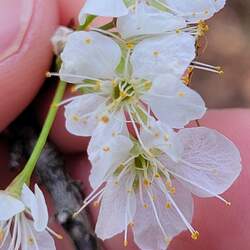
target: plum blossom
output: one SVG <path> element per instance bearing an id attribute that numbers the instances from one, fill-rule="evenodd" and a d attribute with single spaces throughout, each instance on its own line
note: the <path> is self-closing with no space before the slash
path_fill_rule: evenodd
<path id="1" fill-rule="evenodd" d="M 108 142 L 106 138 L 94 140 L 99 137 L 93 137 L 88 151 L 92 166 L 90 182 L 94 190 L 86 199 L 82 208 L 77 214 L 89 204 L 94 201 L 95 205 L 101 204 L 96 230 L 97 236 L 104 240 L 124 231 L 124 246 L 128 245 L 127 235 L 129 225 L 132 230 L 136 244 L 142 249 L 152 250 L 154 249 L 165 250 L 171 239 L 185 229 L 189 230 L 193 239 L 198 239 L 199 232 L 191 226 L 193 211 L 192 194 L 201 197 L 215 197 L 229 205 L 231 204 L 219 195 L 228 189 L 239 175 L 241 170 L 241 160 L 239 152 L 233 143 L 221 134 L 215 131 L 204 127 L 184 129 L 177 133 L 161 122 L 151 119 L 147 127 L 143 127 L 140 132 L 135 127 L 137 139 L 129 139 L 125 136 L 127 131 L 118 129 L 118 122 L 114 122 L 109 131 L 114 135 Z M 127 141 L 124 147 L 119 146 L 125 137 Z"/>
<path id="2" fill-rule="evenodd" d="M 132 37 L 142 35 L 159 34 L 167 32 L 185 31 L 199 35 L 204 25 L 192 26 L 193 24 L 202 23 L 213 16 L 217 12 L 223 8 L 225 4 L 225 0 L 149 0 L 151 1 L 143 0 L 136 0 L 132 1 L 122 0 L 104 0 L 96 2 L 95 0 L 88 0 L 82 9 L 79 16 L 79 23 L 84 24 L 86 20 L 87 14 L 92 14 L 100 16 L 109 16 L 118 17 L 117 22 L 117 29 L 121 36 L 126 39 Z"/>
<path id="3" fill-rule="evenodd" d="M 35 194 L 30 190 L 26 184 L 24 184 L 20 198 L 17 196 L 13 196 L 7 189 L 4 191 L 0 191 L 0 249 L 6 250 L 8 249 L 51 250 L 56 250 L 53 238 L 50 236 L 49 232 L 56 235 L 52 230 L 47 227 L 48 221 L 48 212 L 44 197 L 42 192 L 36 184 L 35 187 Z"/>
<path id="4" fill-rule="evenodd" d="M 160 119 L 173 128 L 180 128 L 192 120 L 201 118 L 206 110 L 205 105 L 201 97 L 194 91 L 182 83 L 181 79 L 183 74 L 188 67 L 195 56 L 194 38 L 185 33 L 166 35 L 156 39 L 153 38 L 144 40 L 131 48 L 129 43 L 125 46 L 121 47 L 112 39 L 97 32 L 73 32 L 69 37 L 64 50 L 61 55 L 62 65 L 59 75 L 62 80 L 75 84 L 75 89 L 79 90 L 83 93 L 64 102 L 71 102 L 65 106 L 66 127 L 71 133 L 81 136 L 88 136 L 92 135 L 97 126 L 101 123 L 107 124 L 113 119 L 120 120 L 120 122 L 129 122 L 128 119 L 141 124 L 146 118 L 151 116 L 151 110 Z M 124 115 L 129 113 L 129 119 Z"/>
<path id="5" fill-rule="evenodd" d="M 180 16 L 188 20 L 196 21 L 205 20 L 213 16 L 213 15 L 224 7 L 226 0 L 101 0 L 103 1 L 95 0 L 87 0 L 80 14 L 86 13 L 100 16 L 109 16 L 114 17 L 125 16 L 129 10 L 136 10 L 140 4 L 148 5 L 149 7 L 154 8 L 163 12 L 167 12 L 175 14 Z"/>

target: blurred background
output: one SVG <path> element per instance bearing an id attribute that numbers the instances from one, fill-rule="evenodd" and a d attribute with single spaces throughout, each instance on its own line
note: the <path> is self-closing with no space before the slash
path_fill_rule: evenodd
<path id="1" fill-rule="evenodd" d="M 204 54 L 200 56 L 198 61 L 204 62 L 209 64 L 222 66 L 225 72 L 223 75 L 219 75 L 208 72 L 196 70 L 192 82 L 192 87 L 198 91 L 204 98 L 209 108 L 249 107 L 250 107 L 250 0 L 228 0 L 226 7 L 208 22 L 209 26 L 209 31 L 207 34 L 207 48 Z M 203 39 L 203 44 L 205 43 L 205 39 Z"/>

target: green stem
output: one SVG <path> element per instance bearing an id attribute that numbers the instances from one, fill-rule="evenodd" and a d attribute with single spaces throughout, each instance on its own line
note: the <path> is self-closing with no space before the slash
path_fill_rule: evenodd
<path id="1" fill-rule="evenodd" d="M 64 95 L 64 94 L 66 87 L 66 83 L 62 81 L 58 82 L 58 86 L 48 113 L 43 127 L 36 144 L 32 153 L 22 172 L 19 175 L 23 176 L 25 178 L 25 182 L 29 182 L 29 180 L 31 176 L 33 171 L 45 145 L 50 131 L 56 116 L 57 112 L 59 108 L 58 104 L 60 103 Z"/>

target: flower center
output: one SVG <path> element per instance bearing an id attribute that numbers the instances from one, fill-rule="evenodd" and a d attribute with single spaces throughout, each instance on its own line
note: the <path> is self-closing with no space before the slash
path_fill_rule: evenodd
<path id="1" fill-rule="evenodd" d="M 115 100 L 120 99 L 124 101 L 129 99 L 135 95 L 135 90 L 133 86 L 133 84 L 128 81 L 125 80 L 121 80 L 119 83 L 114 86 L 113 91 L 113 99 Z"/>

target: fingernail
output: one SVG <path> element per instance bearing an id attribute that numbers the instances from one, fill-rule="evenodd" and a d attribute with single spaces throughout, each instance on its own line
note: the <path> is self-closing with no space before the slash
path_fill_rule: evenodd
<path id="1" fill-rule="evenodd" d="M 32 16 L 34 4 L 34 0 L 0 0 L 0 42 L 0 62 L 17 52 L 20 48 L 27 32 Z"/>

